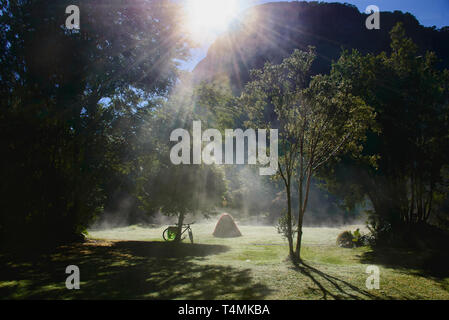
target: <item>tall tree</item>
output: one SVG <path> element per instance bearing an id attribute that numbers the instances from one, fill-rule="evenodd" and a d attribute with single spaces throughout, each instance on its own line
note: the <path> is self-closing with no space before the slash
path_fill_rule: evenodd
<path id="1" fill-rule="evenodd" d="M 391 30 L 391 54 L 369 55 L 364 56 L 355 51 L 351 53 L 346 52 L 333 67 L 331 76 L 349 84 L 352 94 L 364 97 L 365 101 L 375 109 L 380 135 L 369 133 L 364 150 L 364 157 L 358 159 L 347 158 L 339 165 L 331 164 L 324 172 L 322 176 L 327 178 L 329 188 L 352 202 L 368 197 L 373 207 L 371 223 L 375 229 L 400 228 L 405 225 L 421 224 L 428 222 L 433 210 L 435 199 L 440 196 L 442 179 L 441 170 L 448 162 L 449 102 L 449 71 L 436 68 L 438 60 L 434 53 L 429 52 L 425 55 L 420 55 L 417 47 L 410 38 L 406 37 L 403 26 L 399 24 Z M 372 166 L 367 160 L 371 157 L 377 157 L 376 166 Z M 354 198 L 354 191 L 359 196 Z"/>
<path id="2" fill-rule="evenodd" d="M 287 199 L 286 233 L 289 244 L 289 250 L 291 258 L 296 261 L 300 261 L 303 218 L 307 208 L 311 179 L 320 167 L 346 150 L 358 152 L 366 131 L 374 117 L 372 109 L 366 105 L 362 99 L 349 93 L 349 88 L 345 82 L 339 82 L 328 76 L 314 76 L 309 84 L 308 74 L 315 55 L 312 49 L 307 52 L 296 51 L 279 65 L 266 64 L 264 68 L 253 72 L 253 80 L 245 88 L 242 98 L 242 105 L 248 112 L 251 123 L 263 126 L 272 126 L 278 128 L 281 149 L 279 163 L 279 174 L 284 182 Z M 295 231 L 293 227 L 291 194 L 295 182 L 298 193 L 297 224 Z M 293 235 L 297 232 L 296 246 L 294 246 Z"/>
<path id="3" fill-rule="evenodd" d="M 2 181 L 0 186 L 2 211 L 0 221 L 0 231 L 3 238 L 20 238 L 24 235 L 37 235 L 41 238 L 68 238 L 84 229 L 95 214 L 102 210 L 108 198 L 108 190 L 121 174 L 129 171 L 134 162 L 137 135 L 142 124 L 142 116 L 157 105 L 156 99 L 167 94 L 177 77 L 177 61 L 186 57 L 189 43 L 180 30 L 178 9 L 171 1 L 130 0 L 84 0 L 78 2 L 81 15 L 80 30 L 65 28 L 65 10 L 71 1 L 27 0 L 2 0 L 0 22 L 1 51 L 0 92 L 1 111 L 0 120 L 1 135 L 0 146 L 3 155 L 1 159 Z"/>
<path id="4" fill-rule="evenodd" d="M 207 216 L 215 212 L 215 208 L 222 205 L 226 190 L 223 170 L 215 165 L 197 164 L 192 163 L 193 151 L 193 140 L 192 125 L 194 120 L 207 120 L 210 116 L 195 105 L 195 97 L 194 90 L 186 83 L 181 82 L 178 88 L 157 112 L 151 122 L 152 131 L 151 135 L 154 140 L 156 152 L 152 154 L 151 158 L 141 163 L 142 169 L 138 181 L 138 192 L 141 205 L 146 211 L 158 211 L 165 215 L 177 217 L 177 224 L 178 230 L 175 241 L 180 241 L 181 231 L 185 218 L 189 215 L 202 214 Z M 179 151 L 178 155 L 189 159 L 189 163 L 173 163 L 171 158 L 172 148 L 181 142 L 186 148 Z M 172 133 L 181 131 L 186 134 L 179 141 L 171 141 Z"/>

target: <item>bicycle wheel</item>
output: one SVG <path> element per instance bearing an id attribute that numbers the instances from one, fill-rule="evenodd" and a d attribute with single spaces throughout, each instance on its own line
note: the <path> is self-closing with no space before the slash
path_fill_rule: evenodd
<path id="1" fill-rule="evenodd" d="M 189 232 L 189 237 L 192 244 L 194 243 L 193 238 L 193 234 L 191 230 L 189 228 L 188 234 Z"/>
<path id="2" fill-rule="evenodd" d="M 163 237 L 165 241 L 173 241 L 176 237 L 176 230 L 174 228 L 170 227 L 169 227 L 165 229 L 163 233 Z"/>

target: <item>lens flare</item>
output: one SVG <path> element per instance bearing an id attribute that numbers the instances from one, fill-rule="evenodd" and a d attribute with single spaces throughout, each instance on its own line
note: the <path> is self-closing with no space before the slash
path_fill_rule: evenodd
<path id="1" fill-rule="evenodd" d="M 238 4 L 237 0 L 187 0 L 185 5 L 187 24 L 190 33 L 193 35 L 196 40 L 200 40 L 206 38 L 212 34 L 216 34 L 225 30 L 229 24 L 238 12 Z"/>

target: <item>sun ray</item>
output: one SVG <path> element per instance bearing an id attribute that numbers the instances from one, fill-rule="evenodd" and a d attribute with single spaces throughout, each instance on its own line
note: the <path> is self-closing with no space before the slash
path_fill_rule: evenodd
<path id="1" fill-rule="evenodd" d="M 231 21 L 234 19 L 239 10 L 238 0 L 186 0 L 185 4 L 186 20 L 186 24 L 188 31 L 196 41 L 202 42 L 207 40 L 226 30 Z"/>

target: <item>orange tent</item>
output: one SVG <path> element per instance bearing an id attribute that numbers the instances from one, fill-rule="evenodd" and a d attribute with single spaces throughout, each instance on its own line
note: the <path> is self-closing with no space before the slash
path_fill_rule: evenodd
<path id="1" fill-rule="evenodd" d="M 224 213 L 220 216 L 220 217 L 215 227 L 213 234 L 215 237 L 226 238 L 237 237 L 242 236 L 242 235 L 233 218 L 230 214 Z"/>

